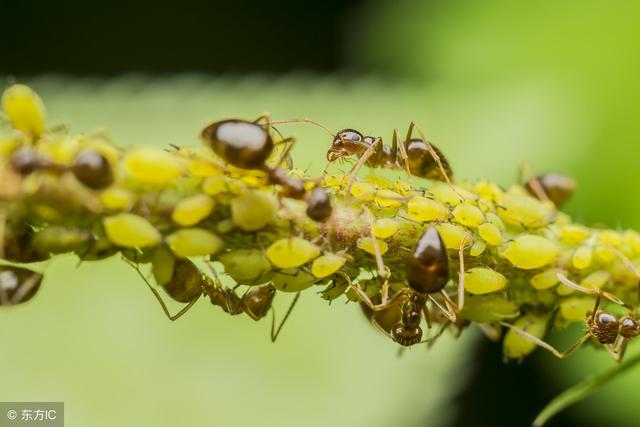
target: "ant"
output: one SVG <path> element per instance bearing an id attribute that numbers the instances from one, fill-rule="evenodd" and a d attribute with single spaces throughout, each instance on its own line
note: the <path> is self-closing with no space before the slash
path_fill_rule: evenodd
<path id="1" fill-rule="evenodd" d="M 124 260 L 134 268 L 158 301 L 168 319 L 174 321 L 184 315 L 197 301 L 199 297 L 204 295 L 208 296 L 212 304 L 218 306 L 231 315 L 246 314 L 255 321 L 262 319 L 271 309 L 272 313 L 271 341 L 275 342 L 280 333 L 282 328 L 298 300 L 300 293 L 296 294 L 287 312 L 276 329 L 275 310 L 272 305 L 277 290 L 271 284 L 267 284 L 250 287 L 242 296 L 238 296 L 234 289 L 222 287 L 218 279 L 214 282 L 210 277 L 204 274 L 188 259 L 180 258 L 175 260 L 174 272 L 170 280 L 162 286 L 166 292 L 173 300 L 188 304 L 174 315 L 170 314 L 166 304 L 157 290 L 152 286 L 136 264 L 126 259 Z"/>
<path id="2" fill-rule="evenodd" d="M 326 221 L 331 215 L 332 211 L 329 197 L 324 189 L 317 187 L 310 193 L 306 190 L 303 180 L 290 178 L 284 169 L 279 168 L 287 158 L 291 149 L 295 143 L 295 138 L 291 137 L 285 138 L 280 143 L 289 143 L 282 153 L 275 167 L 269 167 L 266 163 L 274 148 L 274 142 L 268 131 L 272 124 L 267 115 L 262 115 L 253 122 L 239 119 L 222 120 L 210 124 L 201 131 L 200 137 L 218 156 L 228 163 L 241 169 L 255 169 L 264 171 L 267 175 L 269 182 L 282 186 L 282 196 L 307 201 L 307 215 L 312 219 L 318 222 Z M 259 124 L 264 119 L 266 124 Z"/>
<path id="3" fill-rule="evenodd" d="M 2 266 L 0 269 L 0 306 L 11 306 L 21 304 L 30 300 L 38 291 L 43 278 L 42 274 L 25 268 L 10 266 Z"/>
<path id="4" fill-rule="evenodd" d="M 524 164 L 520 166 L 521 178 L 521 183 L 523 176 L 526 181 L 524 186 L 528 193 L 542 201 L 551 201 L 558 208 L 563 206 L 572 196 L 576 186 L 575 181 L 569 177 L 556 173 L 547 173 L 535 176 L 530 176 L 528 165 Z"/>
<path id="5" fill-rule="evenodd" d="M 407 262 L 407 280 L 409 287 L 398 292 L 392 297 L 388 299 L 388 276 L 383 286 L 380 304 L 375 304 L 360 287 L 353 284 L 348 276 L 341 274 L 347 281 L 350 287 L 373 312 L 385 311 L 402 301 L 400 321 L 396 322 L 391 329 L 390 334 L 395 341 L 404 346 L 410 346 L 421 342 L 422 332 L 420 325 L 423 313 L 429 329 L 431 325 L 430 315 L 427 304 L 429 299 L 452 324 L 457 322 L 457 312 L 461 311 L 464 301 L 464 275 L 463 250 L 464 240 L 461 245 L 459 253 L 460 259 L 460 273 L 458 287 L 458 304 L 457 308 L 444 289 L 450 279 L 449 262 L 446 248 L 439 233 L 435 227 L 429 227 L 420 237 Z M 444 298 L 445 306 L 441 305 L 433 296 L 439 292 Z"/>
<path id="6" fill-rule="evenodd" d="M 427 139 L 425 135 L 415 122 L 410 123 L 406 137 L 403 141 L 398 130 L 394 128 L 391 147 L 384 144 L 381 137 L 366 136 L 357 130 L 348 128 L 335 133 L 322 124 L 308 118 L 300 119 L 280 120 L 271 122 L 271 124 L 300 123 L 308 123 L 320 127 L 330 134 L 333 138 L 332 144 L 327 152 L 327 159 L 328 163 L 347 157 L 355 156 L 359 158 L 352 170 L 346 189 L 347 198 L 354 180 L 362 166 L 366 165 L 373 168 L 382 168 L 406 171 L 408 176 L 415 176 L 432 180 L 442 181 L 452 185 L 453 172 L 448 161 L 442 152 L 432 143 Z M 420 138 L 413 138 L 413 131 L 418 132 Z"/>
<path id="7" fill-rule="evenodd" d="M 560 351 L 541 339 L 530 334 L 522 329 L 505 322 L 500 322 L 503 326 L 509 328 L 515 333 L 550 352 L 555 356 L 559 358 L 567 357 L 588 340 L 592 337 L 605 348 L 615 361 L 619 362 L 623 359 L 625 351 L 630 340 L 640 335 L 640 322 L 635 316 L 631 307 L 614 295 L 605 291 L 583 287 L 573 282 L 561 273 L 557 273 L 557 277 L 564 284 L 572 288 L 588 294 L 595 294 L 596 298 L 593 310 L 587 312 L 584 321 L 587 332 L 565 351 Z M 629 310 L 629 314 L 618 318 L 611 312 L 599 309 L 602 297 Z"/>

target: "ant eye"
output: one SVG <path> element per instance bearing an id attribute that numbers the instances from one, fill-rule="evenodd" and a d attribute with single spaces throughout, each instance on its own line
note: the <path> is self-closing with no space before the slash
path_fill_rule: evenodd
<path id="1" fill-rule="evenodd" d="M 621 328 L 632 328 L 636 327 L 636 321 L 628 317 L 626 318 L 624 318 L 621 323 Z"/>
<path id="2" fill-rule="evenodd" d="M 617 321 L 615 317 L 612 314 L 603 312 L 599 314 L 597 319 L 599 324 L 604 325 L 602 326 L 607 326 L 613 323 L 616 323 Z"/>

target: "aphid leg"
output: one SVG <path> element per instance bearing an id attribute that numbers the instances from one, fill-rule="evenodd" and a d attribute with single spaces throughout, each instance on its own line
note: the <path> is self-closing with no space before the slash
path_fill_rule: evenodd
<path id="1" fill-rule="evenodd" d="M 529 166 L 527 163 L 521 163 L 519 168 L 520 170 L 520 177 L 519 182 L 523 182 L 528 183 L 531 189 L 537 198 L 542 201 L 550 201 L 541 183 L 536 177 L 531 174 Z"/>
<path id="2" fill-rule="evenodd" d="M 437 164 L 446 182 L 450 185 L 452 185 L 452 182 L 446 171 L 438 154 L 433 148 L 431 144 L 422 131 L 415 122 L 412 121 L 409 126 L 406 139 L 405 144 L 409 142 L 411 138 L 414 129 L 418 132 L 420 136 L 425 143 L 430 154 Z"/>
<path id="3" fill-rule="evenodd" d="M 178 319 L 188 311 L 197 301 L 200 295 L 199 295 L 192 300 L 183 308 L 178 312 L 176 314 L 172 315 L 158 291 L 152 286 L 144 275 L 140 270 L 139 267 L 130 261 L 125 259 L 128 264 L 135 269 L 138 274 L 142 279 L 153 294 L 161 306 L 165 314 L 169 320 L 174 321 Z"/>
<path id="4" fill-rule="evenodd" d="M 276 317 L 275 313 L 275 309 L 273 306 L 271 307 L 272 311 L 271 338 L 271 342 L 275 342 L 277 338 L 280 333 L 283 326 L 289 317 L 300 296 L 300 291 L 295 296 L 290 305 L 284 317 L 276 329 L 275 328 L 275 324 L 276 322 L 275 317 Z"/>
<path id="5" fill-rule="evenodd" d="M 356 163 L 349 174 L 349 177 L 345 191 L 345 200 L 347 204 L 350 199 L 350 191 L 353 184 L 357 175 L 362 167 L 369 159 L 375 152 L 377 146 L 383 142 L 380 138 L 376 138 L 376 140 L 368 147 L 360 158 Z"/>
<path id="6" fill-rule="evenodd" d="M 594 289 L 583 287 L 573 282 L 561 273 L 557 273 L 557 277 L 562 283 L 571 288 L 587 294 L 596 295 L 599 297 L 601 296 L 616 304 L 626 308 L 632 312 L 633 308 L 613 294 L 609 292 L 598 289 Z"/>
<path id="7" fill-rule="evenodd" d="M 555 348 L 546 342 L 522 329 L 505 322 L 500 322 L 501 325 L 511 330 L 515 333 L 533 343 L 543 348 L 551 353 L 555 356 L 561 359 L 568 356 L 572 353 L 591 337 L 591 333 L 586 333 L 565 351 L 560 351 Z"/>
<path id="8" fill-rule="evenodd" d="M 369 297 L 358 285 L 354 285 L 349 276 L 339 270 L 336 274 L 342 277 L 347 281 L 348 285 L 359 297 L 368 307 L 374 311 L 381 311 L 386 309 L 400 302 L 407 293 L 410 292 L 409 289 L 405 288 L 398 292 L 386 301 L 379 304 L 373 303 Z"/>

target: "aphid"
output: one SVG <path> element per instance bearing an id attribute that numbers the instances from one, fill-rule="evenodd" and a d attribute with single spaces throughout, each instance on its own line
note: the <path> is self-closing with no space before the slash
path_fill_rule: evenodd
<path id="1" fill-rule="evenodd" d="M 25 268 L 8 266 L 0 266 L 0 306 L 11 306 L 21 304 L 29 300 L 35 295 L 39 288 L 44 275 Z"/>
<path id="2" fill-rule="evenodd" d="M 162 287 L 169 296 L 177 302 L 188 304 L 175 314 L 171 314 L 166 304 L 157 290 L 152 286 L 136 264 L 126 260 L 138 273 L 160 304 L 165 314 L 171 321 L 175 321 L 187 312 L 197 301 L 203 295 L 208 296 L 212 304 L 218 306 L 231 315 L 246 314 L 254 320 L 260 320 L 272 309 L 271 341 L 275 341 L 298 299 L 300 294 L 296 294 L 287 312 L 276 329 L 275 324 L 275 310 L 272 305 L 276 290 L 271 284 L 250 287 L 242 296 L 238 296 L 233 289 L 222 287 L 218 280 L 214 281 L 208 276 L 204 274 L 190 261 L 184 258 L 176 258 L 172 276 Z"/>
<path id="3" fill-rule="evenodd" d="M 574 180 L 566 176 L 555 173 L 548 173 L 527 178 L 524 187 L 531 195 L 543 201 L 548 200 L 552 201 L 557 207 L 563 206 L 570 198 L 575 190 L 576 184 Z M 529 169 L 526 164 L 521 166 L 521 175 L 526 177 L 529 173 Z"/>
<path id="4" fill-rule="evenodd" d="M 391 331 L 391 336 L 395 341 L 404 346 L 410 346 L 420 342 L 422 338 L 422 330 L 419 325 L 423 314 L 430 327 L 430 316 L 427 304 L 429 299 L 451 323 L 456 323 L 457 319 L 456 313 L 462 309 L 464 298 L 464 278 L 463 245 L 460 246 L 460 273 L 458 282 L 458 306 L 454 309 L 454 304 L 444 289 L 450 278 L 448 254 L 445 245 L 436 228 L 430 226 L 420 237 L 407 262 L 407 278 L 408 287 L 395 294 L 392 298 L 388 299 L 386 294 L 388 290 L 386 280 L 382 291 L 381 304 L 374 304 L 362 289 L 350 283 L 351 287 L 373 311 L 382 311 L 402 301 L 402 317 L 394 326 Z M 437 292 L 444 298 L 445 306 L 441 305 L 434 297 Z"/>
<path id="5" fill-rule="evenodd" d="M 258 169 L 266 173 L 270 183 L 282 186 L 282 196 L 301 200 L 305 199 L 310 203 L 309 212 L 309 217 L 317 221 L 324 221 L 329 218 L 331 211 L 330 200 L 324 189 L 317 187 L 310 195 L 307 191 L 302 180 L 289 177 L 285 171 L 279 167 L 285 162 L 295 141 L 292 137 L 283 139 L 280 143 L 290 143 L 281 155 L 276 167 L 269 167 L 266 163 L 274 148 L 274 142 L 268 130 L 271 125 L 267 116 L 262 116 L 252 122 L 238 119 L 224 120 L 212 123 L 201 132 L 201 137 L 208 146 L 220 157 L 229 164 L 242 169 Z M 266 124 L 258 124 L 263 119 L 267 119 Z"/>
<path id="6" fill-rule="evenodd" d="M 526 339 L 550 352 L 556 357 L 561 358 L 568 356 L 592 337 L 606 349 L 615 361 L 621 361 L 630 340 L 640 335 L 640 323 L 633 313 L 631 307 L 614 295 L 605 291 L 580 286 L 571 281 L 561 273 L 557 273 L 557 278 L 564 284 L 576 290 L 589 294 L 596 294 L 594 309 L 586 313 L 585 322 L 587 332 L 565 351 L 560 351 L 541 339 L 517 327 L 503 321 L 501 324 Z M 611 312 L 599 309 L 602 296 L 614 303 L 625 307 L 629 310 L 629 314 L 618 318 Z"/>

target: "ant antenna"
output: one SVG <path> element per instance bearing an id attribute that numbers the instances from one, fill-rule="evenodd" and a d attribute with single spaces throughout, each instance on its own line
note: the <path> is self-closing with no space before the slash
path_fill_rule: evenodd
<path id="1" fill-rule="evenodd" d="M 271 121 L 269 125 L 278 124 L 285 124 L 306 123 L 311 124 L 321 128 L 333 137 L 337 134 L 326 126 L 318 122 L 308 118 L 303 118 L 301 119 L 290 119 Z"/>

